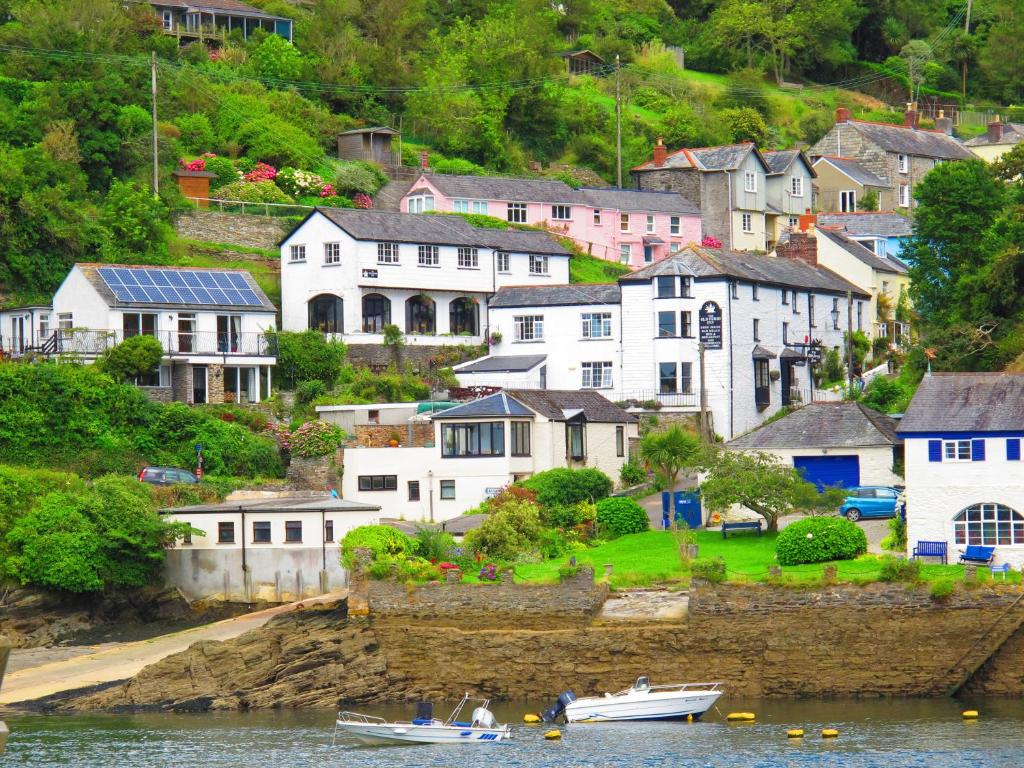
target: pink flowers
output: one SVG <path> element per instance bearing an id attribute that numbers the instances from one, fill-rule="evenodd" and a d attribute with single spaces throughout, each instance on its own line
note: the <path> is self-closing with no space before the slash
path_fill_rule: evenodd
<path id="1" fill-rule="evenodd" d="M 205 153 L 191 162 L 186 162 L 183 158 L 179 160 L 178 164 L 181 169 L 189 171 L 206 171 L 206 159 L 216 157 L 216 155 L 212 153 Z"/>
<path id="2" fill-rule="evenodd" d="M 372 208 L 372 199 L 364 193 L 361 192 L 354 195 L 353 199 L 353 203 L 356 208 L 364 209 L 368 209 Z"/>
<path id="3" fill-rule="evenodd" d="M 328 197 L 332 197 L 336 195 L 336 191 L 331 183 L 325 183 L 320 192 L 320 197 L 324 198 Z"/>
<path id="4" fill-rule="evenodd" d="M 277 170 L 273 167 L 263 162 L 258 162 L 252 171 L 244 175 L 244 179 L 249 182 L 272 181 L 277 175 Z"/>
<path id="5" fill-rule="evenodd" d="M 705 235 L 702 239 L 701 244 L 703 247 L 714 248 L 722 248 L 722 241 L 714 237 L 709 235 Z"/>

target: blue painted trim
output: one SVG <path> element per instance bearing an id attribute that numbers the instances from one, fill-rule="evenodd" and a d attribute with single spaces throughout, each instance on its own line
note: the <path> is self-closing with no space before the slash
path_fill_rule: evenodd
<path id="1" fill-rule="evenodd" d="M 1006 457 L 1008 461 L 1020 461 L 1021 457 L 1021 440 L 1018 438 L 1008 438 L 1006 441 Z"/>

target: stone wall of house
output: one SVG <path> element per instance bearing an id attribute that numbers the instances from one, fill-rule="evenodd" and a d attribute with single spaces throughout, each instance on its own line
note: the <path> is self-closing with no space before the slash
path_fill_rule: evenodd
<path id="1" fill-rule="evenodd" d="M 341 478 L 344 462 L 344 455 L 343 448 L 338 448 L 333 455 L 307 458 L 292 456 L 286 472 L 286 481 L 291 488 L 298 490 L 317 490 L 322 491 L 331 488 L 340 488 Z"/>
<path id="2" fill-rule="evenodd" d="M 184 363 L 174 363 L 172 366 L 171 379 L 173 399 L 180 402 L 191 403 L 193 395 L 192 390 L 192 369 L 190 364 Z"/>
<path id="3" fill-rule="evenodd" d="M 277 250 L 279 242 L 291 228 L 291 222 L 264 216 L 235 214 L 193 210 L 182 213 L 177 216 L 174 223 L 176 231 L 184 238 L 206 242 L 231 244 L 251 248 Z"/>
<path id="4" fill-rule="evenodd" d="M 1024 610 L 1015 588 L 961 590 L 944 603 L 933 600 L 926 590 L 895 584 L 798 589 L 751 585 L 698 585 L 691 591 L 689 615 L 680 621 L 658 621 L 638 616 L 627 621 L 607 621 L 593 617 L 604 596 L 600 588 L 581 579 L 557 586 L 445 585 L 409 588 L 396 584 L 368 584 L 369 614 L 348 616 L 346 604 L 286 614 L 232 641 L 200 643 L 143 670 L 126 684 L 69 701 L 67 708 L 90 709 L 137 707 L 184 710 L 289 707 L 325 707 L 370 702 L 458 698 L 466 689 L 498 699 L 546 699 L 571 687 L 579 696 L 623 688 L 641 674 L 657 681 L 720 680 L 731 697 L 775 697 L 941 696 L 959 678 L 965 656 L 984 644 L 989 628 L 1009 611 Z M 1024 633 L 1021 629 L 976 676 L 977 693 L 1024 694 Z"/>
<path id="5" fill-rule="evenodd" d="M 374 368 L 383 369 L 395 363 L 395 357 L 393 349 L 382 344 L 347 344 L 348 359 L 355 365 L 361 365 Z M 402 348 L 400 354 L 403 365 L 411 365 L 413 369 L 425 372 L 432 364 L 432 359 L 451 347 L 446 345 L 410 345 Z"/>
<path id="6" fill-rule="evenodd" d="M 425 447 L 429 443 L 434 443 L 434 428 L 432 422 L 418 422 L 405 425 L 356 425 L 355 440 L 359 446 L 379 448 L 388 447 L 392 438 L 397 436 L 401 447 Z"/>
<path id="7" fill-rule="evenodd" d="M 172 402 L 173 398 L 172 387 L 140 387 L 139 389 L 145 394 L 148 399 L 154 402 L 167 403 Z"/>
<path id="8" fill-rule="evenodd" d="M 211 404 L 219 404 L 225 402 L 224 384 L 224 366 L 219 364 L 211 364 L 207 366 L 208 373 L 207 390 L 207 402 Z"/>

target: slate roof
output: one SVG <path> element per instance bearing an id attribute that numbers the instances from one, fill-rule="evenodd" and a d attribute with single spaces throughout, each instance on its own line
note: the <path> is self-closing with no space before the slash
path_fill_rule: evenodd
<path id="1" fill-rule="evenodd" d="M 513 416 L 520 417 L 533 417 L 533 412 L 516 400 L 511 398 L 504 390 L 485 397 L 449 409 L 432 415 L 431 419 L 438 420 L 472 418 Z"/>
<path id="2" fill-rule="evenodd" d="M 909 237 L 912 233 L 912 221 L 907 217 L 894 212 L 857 212 L 855 213 L 821 213 L 817 215 L 817 225 L 822 226 L 842 226 L 849 235 L 872 235 L 882 237 Z"/>
<path id="3" fill-rule="evenodd" d="M 621 299 L 619 284 L 561 284 L 559 285 L 527 286 L 503 286 L 492 296 L 488 307 L 568 306 L 606 304 L 618 304 Z"/>
<path id="4" fill-rule="evenodd" d="M 352 129 L 341 133 L 338 135 L 371 134 L 377 134 L 400 135 L 400 132 L 392 128 L 385 126 L 374 126 L 362 128 Z"/>
<path id="5" fill-rule="evenodd" d="M 297 495 L 287 497 L 242 499 L 211 504 L 203 504 L 161 509 L 161 513 L 235 513 L 241 510 L 247 512 L 267 512 L 328 511 L 346 512 L 365 511 L 379 511 L 381 506 L 338 498 L 328 495 L 319 496 Z"/>
<path id="6" fill-rule="evenodd" d="M 885 124 L 854 120 L 850 120 L 843 124 L 849 126 L 886 151 L 935 158 L 956 160 L 967 159 L 975 157 L 959 140 L 941 131 L 909 128 L 901 125 Z"/>
<path id="7" fill-rule="evenodd" d="M 457 366 L 453 369 L 460 373 L 518 373 L 527 372 L 546 361 L 547 355 L 541 354 L 537 355 L 515 355 L 503 356 L 495 355 L 489 356 Z"/>
<path id="8" fill-rule="evenodd" d="M 901 263 L 891 259 L 878 256 L 861 244 L 851 239 L 842 232 L 818 226 L 816 233 L 841 247 L 848 253 L 876 271 L 897 274 L 906 274 L 908 270 L 906 266 Z"/>
<path id="9" fill-rule="evenodd" d="M 666 168 L 694 168 L 704 171 L 721 171 L 738 169 L 749 153 L 754 152 L 768 168 L 764 158 L 751 142 L 731 145 L 690 149 L 684 148 L 668 154 L 662 166 L 656 166 L 652 160 L 632 168 L 637 171 L 660 170 Z"/>
<path id="10" fill-rule="evenodd" d="M 598 392 L 589 390 L 505 390 L 508 394 L 546 418 L 557 421 L 564 421 L 568 415 L 581 411 L 586 421 L 606 423 L 631 423 L 637 421 L 636 417 L 617 406 Z"/>
<path id="11" fill-rule="evenodd" d="M 1024 139 L 1024 124 L 1016 123 L 1002 123 L 1002 128 L 1000 137 L 997 141 L 992 141 L 987 132 L 964 142 L 966 146 L 981 146 L 1014 144 L 1018 143 Z"/>
<path id="12" fill-rule="evenodd" d="M 727 447 L 736 449 L 849 448 L 894 445 L 902 444 L 902 440 L 896 434 L 896 420 L 856 402 L 815 402 L 807 405 L 769 424 L 760 427 L 727 443 Z"/>
<path id="13" fill-rule="evenodd" d="M 688 275 L 698 278 L 731 277 L 745 281 L 789 287 L 805 290 L 811 289 L 835 293 L 850 291 L 857 296 L 868 297 L 864 290 L 847 281 L 823 266 L 814 267 L 802 261 L 792 259 L 690 245 L 650 265 L 620 278 L 619 283 L 649 281 L 659 275 Z"/>
<path id="14" fill-rule="evenodd" d="M 571 203 L 577 196 L 574 189 L 564 182 L 558 180 L 458 175 L 424 174 L 431 184 L 447 197 L 487 200 L 558 203 Z"/>
<path id="15" fill-rule="evenodd" d="M 943 433 L 1009 431 L 1024 430 L 1024 374 L 999 372 L 995 373 L 935 373 L 923 379 L 901 421 L 898 431 L 901 435 L 924 432 L 939 432 Z"/>
<path id="16" fill-rule="evenodd" d="M 570 255 L 552 236 L 541 231 L 501 230 L 474 227 L 461 217 L 432 214 L 412 214 L 389 211 L 327 208 L 315 209 L 357 240 L 390 241 L 429 244 L 485 247 L 512 251 L 564 256 Z"/>
<path id="17" fill-rule="evenodd" d="M 801 159 L 810 172 L 812 176 L 816 176 L 813 166 L 801 150 L 793 150 L 763 151 L 761 154 L 769 169 L 768 175 L 776 175 L 784 173 L 793 163 L 796 159 Z"/>
<path id="18" fill-rule="evenodd" d="M 238 0 L 150 0 L 150 5 L 157 6 L 168 6 L 199 9 L 206 11 L 214 10 L 229 13 L 237 13 L 271 19 L 288 18 L 273 15 Z"/>
<path id="19" fill-rule="evenodd" d="M 87 263 L 74 264 L 109 307 L 147 308 L 151 310 L 155 307 L 168 306 L 180 311 L 186 308 L 200 310 L 227 310 L 247 312 L 276 312 L 276 308 L 256 282 L 248 271 L 232 269 L 138 265 Z M 156 269 L 167 271 L 202 272 L 229 272 L 241 275 L 249 288 L 260 301 L 261 305 L 179 304 L 162 304 L 154 302 L 128 302 L 119 300 L 98 272 L 99 267 L 108 267 L 120 269 L 145 271 Z"/>
<path id="20" fill-rule="evenodd" d="M 864 186 L 888 188 L 889 184 L 875 174 L 865 168 L 856 160 L 844 157 L 823 156 L 815 162 L 815 166 L 822 162 L 826 162 L 831 165 L 854 181 Z"/>
<path id="21" fill-rule="evenodd" d="M 677 192 L 629 190 L 610 187 L 608 188 L 582 188 L 576 191 L 585 204 L 595 208 L 616 209 L 626 211 L 645 211 L 654 212 L 700 214 L 700 208 Z"/>

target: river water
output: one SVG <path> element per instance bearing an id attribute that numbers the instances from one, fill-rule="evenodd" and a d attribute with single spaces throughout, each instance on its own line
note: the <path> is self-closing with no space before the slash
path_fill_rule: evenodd
<path id="1" fill-rule="evenodd" d="M 728 724 L 714 710 L 700 723 L 622 723 L 561 726 L 561 741 L 544 741 L 545 727 L 521 725 L 523 712 L 539 710 L 549 702 L 495 706 L 499 721 L 513 723 L 512 741 L 487 745 L 365 747 L 344 741 L 332 746 L 333 713 L 320 711 L 247 713 L 32 716 L 7 718 L 13 731 L 6 755 L 0 758 L 2 768 L 64 768 L 257 768 L 302 768 L 328 766 L 351 768 L 389 768 L 403 766 L 472 767 L 483 766 L 572 768 L 578 766 L 745 768 L 836 766 L 855 768 L 902 766 L 996 768 L 1024 765 L 1024 702 L 1017 700 L 952 701 L 942 700 L 828 701 L 721 701 L 720 711 L 754 711 L 759 719 L 754 724 Z M 410 709 L 368 708 L 368 713 L 400 719 L 412 717 Z M 965 723 L 959 714 L 967 705 L 979 709 L 981 719 Z M 801 741 L 788 740 L 787 728 L 804 727 L 807 736 Z M 823 740 L 819 734 L 823 726 L 840 729 L 839 739 Z"/>

